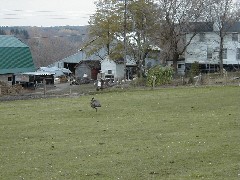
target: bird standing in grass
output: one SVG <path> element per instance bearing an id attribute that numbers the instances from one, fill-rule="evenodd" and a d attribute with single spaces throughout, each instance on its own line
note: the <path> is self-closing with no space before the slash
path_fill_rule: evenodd
<path id="1" fill-rule="evenodd" d="M 96 109 L 96 113 L 97 112 L 97 108 L 100 107 L 101 107 L 101 105 L 99 101 L 95 99 L 94 100 L 94 96 L 91 100 L 90 104 L 92 108 Z"/>

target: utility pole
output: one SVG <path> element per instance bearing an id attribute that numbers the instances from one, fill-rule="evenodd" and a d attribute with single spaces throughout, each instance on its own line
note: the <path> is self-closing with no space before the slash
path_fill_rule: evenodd
<path id="1" fill-rule="evenodd" d="M 127 53 L 126 50 L 127 52 L 126 45 L 126 22 L 127 16 L 126 18 L 127 14 L 127 0 L 124 0 L 124 82 L 126 82 L 126 67 L 127 57 Z"/>

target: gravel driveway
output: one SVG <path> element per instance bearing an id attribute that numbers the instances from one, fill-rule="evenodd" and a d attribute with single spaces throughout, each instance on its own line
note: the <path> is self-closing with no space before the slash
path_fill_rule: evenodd
<path id="1" fill-rule="evenodd" d="M 29 99 L 48 98 L 58 97 L 71 96 L 78 96 L 90 93 L 96 91 L 96 89 L 92 83 L 90 84 L 75 85 L 71 85 L 68 83 L 60 83 L 62 84 L 48 85 L 46 87 L 46 91 L 44 91 L 44 87 L 40 87 L 35 90 L 31 89 L 24 89 L 21 93 L 14 95 L 8 95 L 0 96 L 0 101 L 5 101 L 22 100 Z"/>

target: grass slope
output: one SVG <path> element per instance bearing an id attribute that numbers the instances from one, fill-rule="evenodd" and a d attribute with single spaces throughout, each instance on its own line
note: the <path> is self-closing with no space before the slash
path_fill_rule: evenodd
<path id="1" fill-rule="evenodd" d="M 240 120 L 239 103 L 240 91 L 239 87 L 213 87 L 211 88 L 186 88 L 151 90 L 144 90 L 125 92 L 114 92 L 95 95 L 95 98 L 101 100 L 102 106 L 97 112 L 91 108 L 89 103 L 92 96 L 84 96 L 72 98 L 65 98 L 26 100 L 0 103 L 0 179 L 112 179 L 144 179 L 213 179 L 240 179 Z"/>

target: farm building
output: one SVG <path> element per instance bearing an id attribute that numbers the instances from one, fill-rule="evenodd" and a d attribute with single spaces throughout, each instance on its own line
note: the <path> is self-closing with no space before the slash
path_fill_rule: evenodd
<path id="1" fill-rule="evenodd" d="M 105 79 L 106 78 L 110 78 L 116 80 L 120 80 L 124 79 L 124 66 L 123 59 L 118 61 L 115 61 L 111 60 L 108 56 L 102 61 L 101 62 L 101 73 L 104 74 Z"/>
<path id="2" fill-rule="evenodd" d="M 197 29 L 197 35 L 192 38 L 191 42 L 188 46 L 185 53 L 185 59 L 186 67 L 190 67 L 195 62 L 199 63 L 200 67 L 203 72 L 213 72 L 218 70 L 220 62 L 220 55 L 219 57 L 220 49 L 220 38 L 219 33 L 220 29 L 216 22 L 211 22 L 207 23 L 201 22 L 196 25 Z M 240 65 L 240 21 L 232 24 L 224 24 L 225 30 L 224 28 L 223 47 L 223 65 L 225 69 L 229 71 L 239 69 Z M 189 41 L 192 36 L 195 32 L 191 32 L 186 34 L 186 38 L 187 42 Z"/>
<path id="3" fill-rule="evenodd" d="M 88 78 L 95 80 L 97 79 L 97 74 L 98 74 L 101 67 L 100 62 L 101 61 L 95 60 L 83 60 L 85 61 L 80 61 L 79 64 L 76 65 L 75 70 L 75 78 L 76 76 L 79 80 L 80 79 L 84 77 L 84 74 L 87 75 Z"/>
<path id="4" fill-rule="evenodd" d="M 106 79 L 110 79 L 116 81 L 125 79 L 124 78 L 124 72 L 125 74 L 124 65 L 124 59 L 122 58 L 118 60 L 113 60 L 108 57 L 110 56 L 106 56 L 101 62 L 101 78 Z M 128 55 L 127 57 L 126 68 L 126 78 L 129 79 L 131 79 L 128 77 L 132 76 L 132 74 L 135 68 L 136 68 L 136 64 L 135 61 L 130 59 Z"/>
<path id="5" fill-rule="evenodd" d="M 35 72 L 30 72 L 20 73 L 13 75 L 13 83 L 16 84 L 20 84 L 24 87 L 31 87 L 29 88 L 36 86 L 38 84 L 44 84 L 44 81 L 47 84 L 54 84 L 54 74 L 53 72 L 37 71 Z"/>
<path id="6" fill-rule="evenodd" d="M 61 60 L 54 63 L 48 66 L 51 67 L 66 68 L 70 70 L 76 78 L 81 78 L 83 73 L 85 72 L 81 72 L 78 70 L 88 71 L 89 67 L 91 68 L 93 67 L 93 74 L 96 70 L 99 72 L 100 65 L 96 67 L 96 65 L 92 66 L 91 63 L 95 64 L 97 62 L 101 63 L 99 62 L 103 59 L 100 58 L 103 57 L 105 52 L 106 51 L 101 50 L 97 53 L 93 54 L 89 56 L 82 50 L 79 50 L 78 52 Z M 84 70 L 84 65 L 87 68 L 85 69 Z M 89 75 L 92 74 L 92 73 L 89 73 Z M 76 69 L 76 68 L 80 68 L 80 69 Z"/>
<path id="7" fill-rule="evenodd" d="M 12 75 L 18 73 L 28 72 L 31 71 L 35 71 L 35 68 L 30 50 L 30 48 L 25 44 L 15 37 L 10 35 L 0 35 L 0 81 L 3 81 L 8 83 L 12 83 Z"/>

